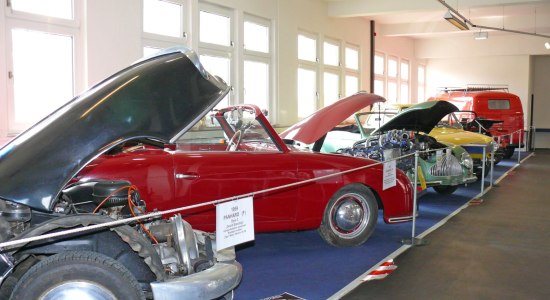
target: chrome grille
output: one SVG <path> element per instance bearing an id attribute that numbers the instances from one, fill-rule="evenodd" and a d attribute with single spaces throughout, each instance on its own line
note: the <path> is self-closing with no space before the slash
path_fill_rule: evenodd
<path id="1" fill-rule="evenodd" d="M 457 158 L 453 156 L 442 155 L 441 162 L 437 163 L 430 168 L 430 175 L 435 176 L 457 176 L 462 175 L 462 166 Z"/>

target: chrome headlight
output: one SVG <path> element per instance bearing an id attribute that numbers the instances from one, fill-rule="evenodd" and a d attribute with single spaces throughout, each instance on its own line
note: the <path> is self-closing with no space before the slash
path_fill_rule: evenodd
<path id="1" fill-rule="evenodd" d="M 495 153 L 498 149 L 499 148 L 499 144 L 494 141 L 492 141 L 490 147 L 490 149 L 491 153 Z"/>
<path id="2" fill-rule="evenodd" d="M 465 152 L 463 152 L 461 156 L 461 164 L 467 168 L 470 169 L 474 168 L 473 167 L 473 160 L 469 153 Z"/>

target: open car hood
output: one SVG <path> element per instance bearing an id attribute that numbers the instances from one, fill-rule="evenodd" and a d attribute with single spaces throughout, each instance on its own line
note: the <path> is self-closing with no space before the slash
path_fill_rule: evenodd
<path id="1" fill-rule="evenodd" d="M 200 63 L 195 53 L 185 48 L 172 48 L 138 62 L 106 79 L 66 104 L 12 140 L 0 149 L 0 198 L 6 200 L 26 205 L 42 211 L 51 211 L 55 200 L 68 181 L 93 159 L 121 142 L 136 138 L 148 138 L 166 142 L 173 142 L 211 110 L 229 92 L 229 87 L 221 80 L 207 73 Z"/>
<path id="2" fill-rule="evenodd" d="M 280 134 L 281 138 L 295 140 L 307 144 L 311 144 L 315 142 L 332 129 L 356 112 L 364 108 L 377 102 L 383 102 L 386 100 L 382 97 L 377 95 L 364 92 L 360 92 L 351 96 L 339 100 L 334 103 L 319 110 L 301 121 L 290 127 Z"/>
<path id="3" fill-rule="evenodd" d="M 453 112 L 458 111 L 458 107 L 447 101 L 428 101 L 430 102 L 425 102 L 414 105 L 400 112 L 389 121 L 371 133 L 374 134 L 395 129 L 402 129 L 428 133 L 433 129 L 444 116 Z"/>

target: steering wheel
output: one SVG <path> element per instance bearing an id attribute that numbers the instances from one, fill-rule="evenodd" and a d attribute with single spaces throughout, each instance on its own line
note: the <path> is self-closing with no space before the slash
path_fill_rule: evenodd
<path id="1" fill-rule="evenodd" d="M 231 138 L 226 148 L 226 151 L 236 151 L 238 148 L 240 144 L 242 135 L 240 130 L 237 130 Z"/>

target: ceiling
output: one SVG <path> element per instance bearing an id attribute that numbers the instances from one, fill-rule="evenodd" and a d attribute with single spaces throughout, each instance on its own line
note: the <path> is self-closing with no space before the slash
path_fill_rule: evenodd
<path id="1" fill-rule="evenodd" d="M 377 34 L 385 36 L 405 36 L 415 38 L 429 38 L 451 34 L 462 35 L 471 34 L 481 29 L 473 28 L 469 31 L 461 31 L 442 18 L 448 9 L 438 0 L 324 0 L 328 6 L 328 14 L 332 17 L 363 17 L 369 20 L 374 20 Z M 550 0 L 445 0 L 441 0 L 475 25 L 518 31 L 534 34 L 550 35 Z M 504 35 L 517 33 L 490 30 L 494 34 Z"/>

